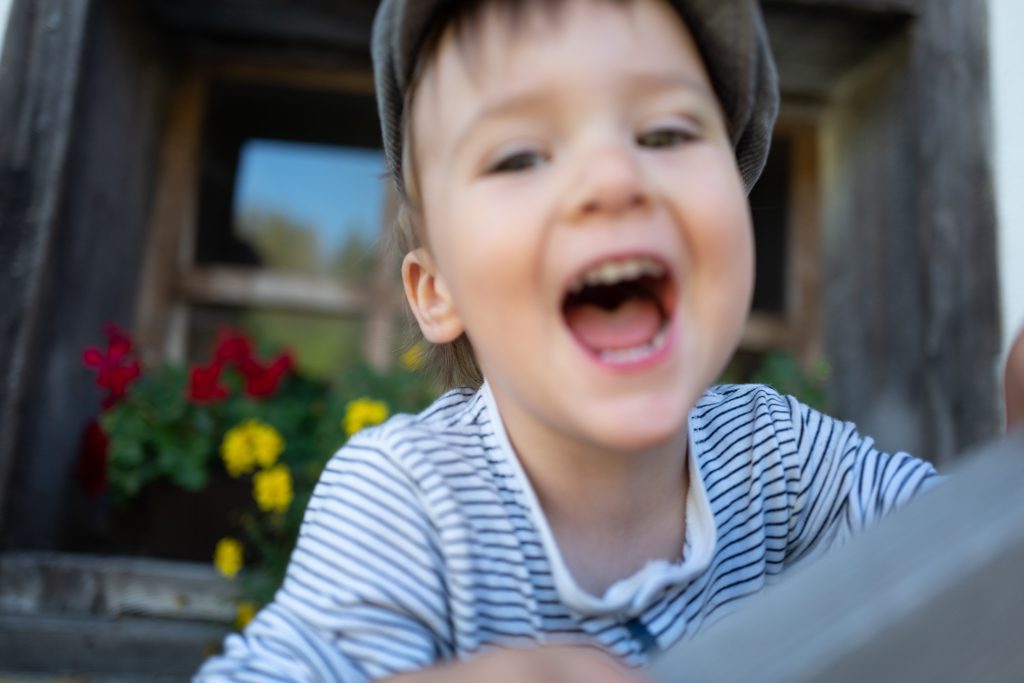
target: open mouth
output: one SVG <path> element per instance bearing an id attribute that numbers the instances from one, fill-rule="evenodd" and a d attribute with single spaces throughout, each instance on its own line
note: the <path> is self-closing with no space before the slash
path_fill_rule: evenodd
<path id="1" fill-rule="evenodd" d="M 602 262 L 584 272 L 570 285 L 562 303 L 562 313 L 567 326 L 577 341 L 601 360 L 611 364 L 626 364 L 646 360 L 665 346 L 674 303 L 675 290 L 668 269 L 662 262 L 650 257 L 631 257 Z"/>

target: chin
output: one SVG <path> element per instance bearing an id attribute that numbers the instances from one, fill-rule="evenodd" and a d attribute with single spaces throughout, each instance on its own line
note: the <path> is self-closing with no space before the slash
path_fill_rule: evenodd
<path id="1" fill-rule="evenodd" d="M 593 433 L 597 442 L 611 450 L 627 452 L 656 449 L 686 438 L 688 431 L 688 417 L 690 406 L 681 401 L 673 405 L 668 401 L 662 400 L 653 405 L 642 405 L 632 406 L 628 409 L 621 408 L 611 411 L 594 411 L 604 419 L 592 420 Z"/>

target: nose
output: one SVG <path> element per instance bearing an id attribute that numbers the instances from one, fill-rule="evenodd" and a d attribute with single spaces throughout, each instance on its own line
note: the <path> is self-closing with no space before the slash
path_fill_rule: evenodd
<path id="1" fill-rule="evenodd" d="M 581 220 L 600 215 L 614 215 L 648 206 L 650 202 L 649 190 L 634 152 L 627 144 L 604 144 L 587 154 L 581 155 L 578 171 L 568 205 L 569 210 L 574 219 Z"/>

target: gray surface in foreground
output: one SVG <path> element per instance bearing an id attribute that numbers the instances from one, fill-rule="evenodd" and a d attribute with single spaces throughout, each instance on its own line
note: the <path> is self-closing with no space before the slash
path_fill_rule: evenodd
<path id="1" fill-rule="evenodd" d="M 1024 681 L 1024 471 L 1024 433 L 1017 432 L 1012 439 L 983 448 L 950 473 L 950 479 L 859 538 L 807 566 L 797 568 L 782 581 L 703 634 L 668 650 L 648 672 L 657 683 L 702 683 L 750 681 L 765 683 L 896 681 L 907 683 Z"/>
<path id="2" fill-rule="evenodd" d="M 216 648 L 223 639 L 228 629 L 221 625 L 133 617 L 111 618 L 59 616 L 42 617 L 36 616 L 0 615 L 0 683 L 17 672 L 31 673 L 62 672 L 77 674 L 86 681 L 121 676 L 141 682 L 164 678 L 186 681 L 200 666 L 208 649 Z"/>

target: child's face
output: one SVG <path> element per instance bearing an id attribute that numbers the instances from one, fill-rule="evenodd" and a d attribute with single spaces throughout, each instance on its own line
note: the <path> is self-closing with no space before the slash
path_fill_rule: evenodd
<path id="1" fill-rule="evenodd" d="M 502 24 L 500 12 L 491 11 L 467 48 L 446 34 L 416 93 L 412 124 L 428 248 L 407 256 L 404 276 L 423 296 L 409 296 L 428 340 L 443 343 L 466 331 L 515 441 L 518 431 L 608 450 L 635 451 L 677 441 L 685 429 L 686 416 L 702 392 L 715 380 L 738 343 L 751 295 L 753 271 L 752 232 L 745 194 L 719 106 L 692 38 L 673 9 L 655 0 L 620 3 L 573 0 L 556 19 L 536 9 L 515 30 Z M 615 284 L 603 287 L 579 285 L 606 280 Z"/>

